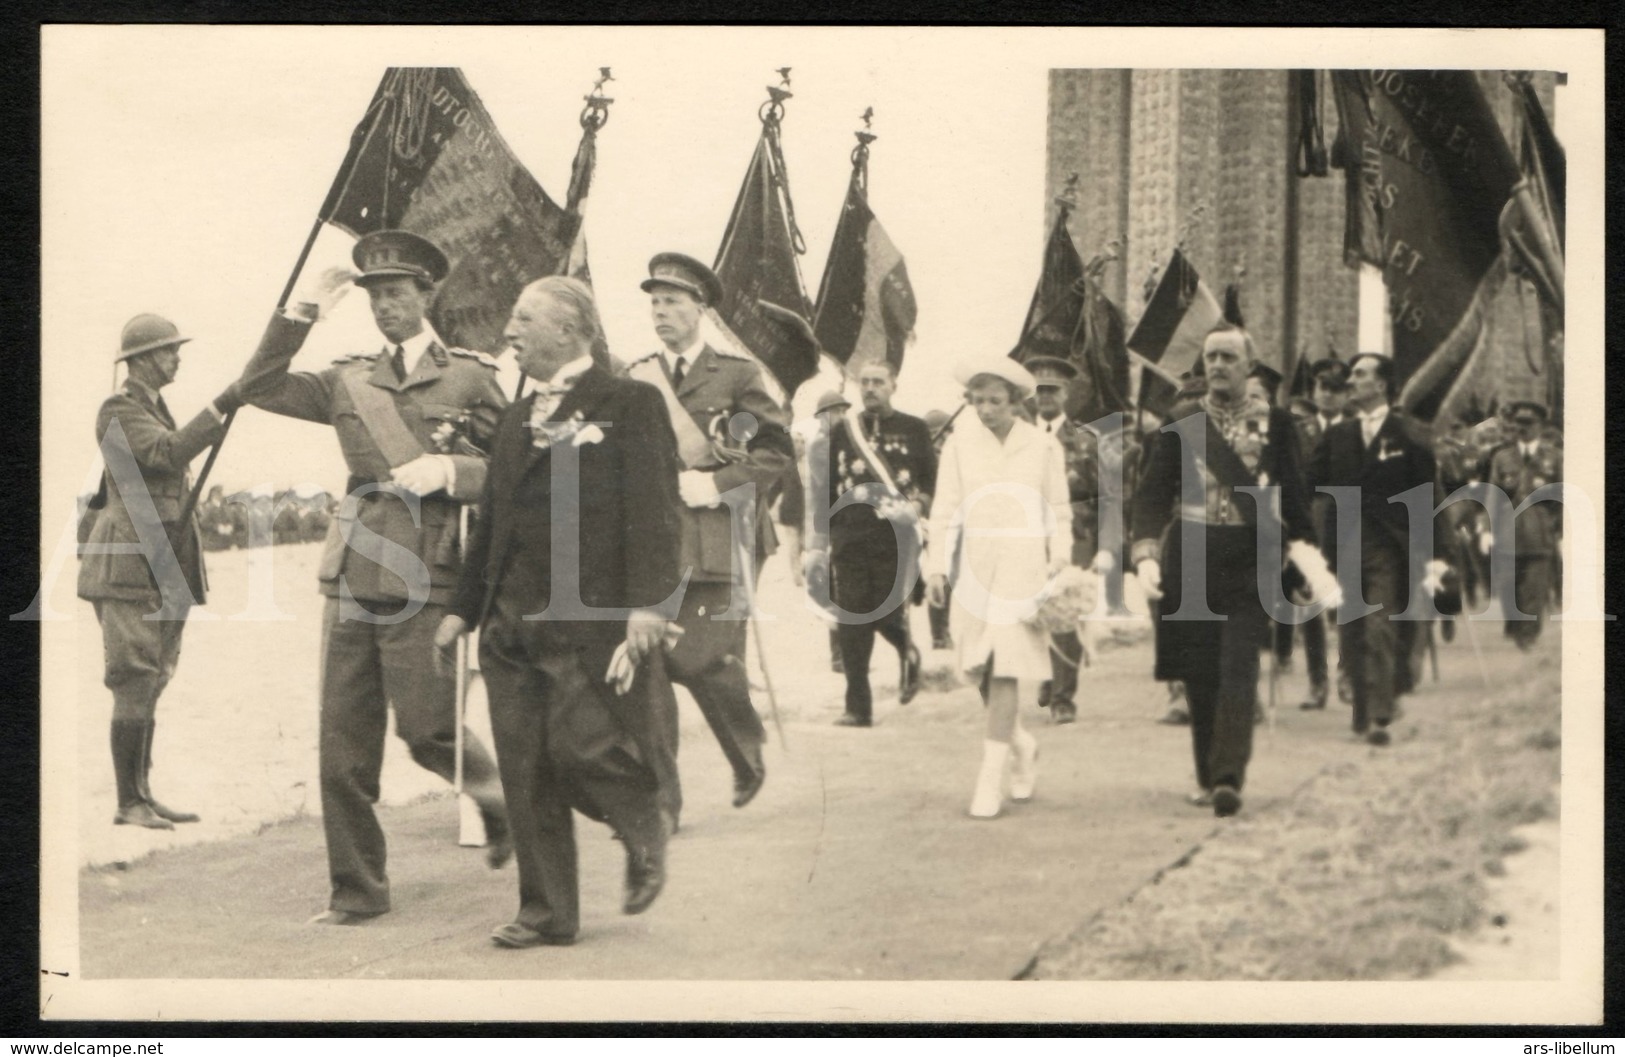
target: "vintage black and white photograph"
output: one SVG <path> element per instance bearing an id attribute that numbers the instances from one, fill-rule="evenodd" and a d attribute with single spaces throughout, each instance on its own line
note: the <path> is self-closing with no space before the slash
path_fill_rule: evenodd
<path id="1" fill-rule="evenodd" d="M 1094 1022 L 1593 1023 L 1602 1017 L 1602 41 L 1601 31 L 49 25 L 42 32 L 42 508 L 40 580 L 16 586 L 13 618 L 41 622 L 41 1007 L 46 1018 L 326 1020 L 993 1020 Z"/>

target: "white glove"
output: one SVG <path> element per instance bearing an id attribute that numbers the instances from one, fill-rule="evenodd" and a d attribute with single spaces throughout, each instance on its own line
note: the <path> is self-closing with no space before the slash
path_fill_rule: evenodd
<path id="1" fill-rule="evenodd" d="M 295 309 L 294 314 L 312 323 L 328 317 L 337 304 L 349 291 L 356 273 L 345 267 L 331 267 L 324 270 L 309 286 L 304 288 L 294 298 Z"/>
<path id="2" fill-rule="evenodd" d="M 815 572 L 825 565 L 828 559 L 827 552 L 821 548 L 814 548 L 805 551 L 801 558 L 801 571 L 805 577 L 811 578 Z"/>
<path id="3" fill-rule="evenodd" d="M 1479 548 L 1482 554 L 1489 555 L 1494 543 L 1494 536 L 1490 531 L 1485 531 L 1480 534 L 1479 541 Z"/>
<path id="4" fill-rule="evenodd" d="M 697 508 L 718 506 L 720 492 L 716 486 L 713 474 L 705 471 L 689 470 L 679 473 L 679 486 L 680 496 L 686 505 Z"/>
<path id="5" fill-rule="evenodd" d="M 1432 597 L 1443 587 L 1443 577 L 1449 569 L 1448 563 L 1434 558 L 1427 563 L 1424 577 L 1420 585 L 1422 590 Z"/>
<path id="6" fill-rule="evenodd" d="M 408 491 L 423 497 L 450 487 L 453 473 L 452 464 L 447 455 L 424 454 L 394 469 L 391 474 L 393 482 Z"/>
<path id="7" fill-rule="evenodd" d="M 1153 600 L 1162 598 L 1162 593 L 1160 589 L 1161 577 L 1160 563 L 1154 559 L 1147 558 L 1140 561 L 1135 568 L 1137 576 L 1147 597 Z"/>
<path id="8" fill-rule="evenodd" d="M 1115 555 L 1108 551 L 1103 549 L 1096 552 L 1092 562 L 1092 567 L 1097 573 L 1104 575 L 1110 572 L 1116 565 Z"/>
<path id="9" fill-rule="evenodd" d="M 1324 601 L 1328 607 L 1336 607 L 1342 603 L 1342 591 L 1337 579 L 1328 566 L 1322 553 L 1314 545 L 1302 540 L 1296 540 L 1289 543 L 1287 549 L 1287 559 L 1304 577 L 1312 602 Z"/>

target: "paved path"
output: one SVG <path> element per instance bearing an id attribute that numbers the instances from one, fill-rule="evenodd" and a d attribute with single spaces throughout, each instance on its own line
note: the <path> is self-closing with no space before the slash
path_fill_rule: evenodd
<path id="1" fill-rule="evenodd" d="M 456 848 L 456 810 L 450 798 L 423 799 L 437 785 L 391 745 L 381 814 L 390 843 L 395 912 L 361 929 L 323 929 L 302 924 L 326 904 L 325 858 L 314 790 L 314 605 L 301 581 L 276 595 L 294 622 L 204 622 L 189 630 L 181 676 L 166 699 L 155 785 L 170 802 L 202 807 L 213 819 L 172 836 L 115 831 L 125 847 L 110 844 L 111 789 L 101 790 L 103 713 L 92 675 L 83 696 L 84 848 L 80 893 L 82 969 L 88 978 L 295 978 L 1010 979 L 1042 941 L 1122 899 L 1220 825 L 1182 800 L 1191 783 L 1188 731 L 1156 724 L 1164 690 L 1149 680 L 1149 643 L 1103 651 L 1084 680 L 1078 724 L 1056 728 L 1036 709 L 1026 713 L 1043 746 L 1038 798 L 989 824 L 964 816 L 980 752 L 981 706 L 972 688 L 928 690 L 906 709 L 896 706 L 894 658 L 879 649 L 875 674 L 879 725 L 869 730 L 834 729 L 842 679 L 828 672 L 824 630 L 797 610 L 773 566 L 763 595 L 777 616 L 766 636 L 790 747 L 770 746 L 768 785 L 750 808 L 731 810 L 727 768 L 692 704 L 684 703 L 685 828 L 671 846 L 669 887 L 646 916 L 619 915 L 623 853 L 604 827 L 578 819 L 583 893 L 582 942 L 569 950 L 498 951 L 485 938 L 517 905 L 514 871 L 488 872 L 478 850 Z M 1280 728 L 1258 737 L 1245 810 L 1263 811 L 1350 749 L 1345 708 L 1309 715 L 1292 708 L 1304 689 L 1302 675 L 1282 679 Z M 217 595 L 216 608 L 228 617 L 241 602 Z"/>

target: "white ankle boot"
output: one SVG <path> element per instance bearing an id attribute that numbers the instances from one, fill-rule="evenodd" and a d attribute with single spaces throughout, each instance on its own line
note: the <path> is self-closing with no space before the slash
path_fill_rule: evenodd
<path id="1" fill-rule="evenodd" d="M 1002 805 L 1002 787 L 1005 764 L 1010 754 L 1010 743 L 984 740 L 984 753 L 969 813 L 972 817 L 980 819 L 991 819 L 999 816 Z"/>
<path id="2" fill-rule="evenodd" d="M 1013 732 L 1011 747 L 1011 774 L 1010 791 L 1011 799 L 1018 802 L 1025 802 L 1032 799 L 1036 783 L 1039 748 L 1037 741 L 1028 731 L 1018 725 Z"/>

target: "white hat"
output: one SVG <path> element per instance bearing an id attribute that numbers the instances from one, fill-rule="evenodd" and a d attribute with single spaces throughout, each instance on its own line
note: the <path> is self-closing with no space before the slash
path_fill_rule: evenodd
<path id="1" fill-rule="evenodd" d="M 1023 366 L 1007 356 L 984 354 L 965 358 L 956 364 L 953 377 L 961 384 L 968 386 L 974 377 L 985 374 L 1001 378 L 1020 390 L 1024 398 L 1034 395 L 1037 383 L 1033 375 Z"/>

